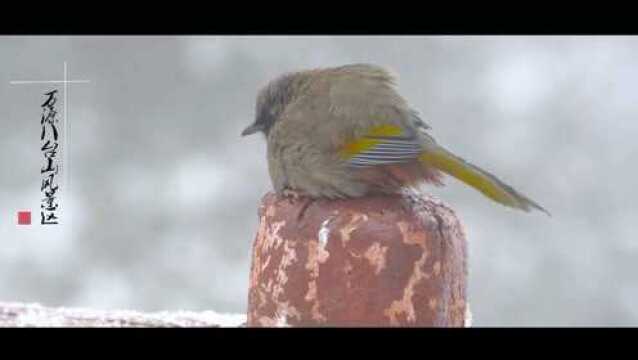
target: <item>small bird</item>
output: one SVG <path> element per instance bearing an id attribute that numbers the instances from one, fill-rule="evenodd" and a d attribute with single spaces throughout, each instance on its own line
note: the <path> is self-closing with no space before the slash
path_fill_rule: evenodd
<path id="1" fill-rule="evenodd" d="M 285 74 L 271 81 L 258 92 L 255 121 L 242 132 L 242 136 L 262 132 L 267 140 L 268 169 L 275 191 L 280 194 L 288 190 L 294 190 L 312 198 L 354 198 L 374 194 L 390 194 L 424 183 L 441 186 L 444 172 L 475 188 L 489 198 L 503 205 L 526 211 L 537 209 L 549 214 L 545 209 L 486 171 L 462 159 L 438 144 L 428 132 L 430 128 L 398 92 L 395 77 L 382 67 L 370 64 L 351 64 L 337 67 L 312 69 Z"/>

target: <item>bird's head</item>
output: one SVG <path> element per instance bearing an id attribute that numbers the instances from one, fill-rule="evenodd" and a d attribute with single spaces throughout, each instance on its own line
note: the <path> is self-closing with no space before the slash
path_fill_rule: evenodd
<path id="1" fill-rule="evenodd" d="M 271 81 L 259 91 L 256 102 L 255 113 L 255 121 L 241 132 L 242 136 L 250 135 L 258 132 L 262 132 L 267 136 L 271 128 L 279 119 L 283 111 L 293 98 L 296 74 L 285 74 Z"/>

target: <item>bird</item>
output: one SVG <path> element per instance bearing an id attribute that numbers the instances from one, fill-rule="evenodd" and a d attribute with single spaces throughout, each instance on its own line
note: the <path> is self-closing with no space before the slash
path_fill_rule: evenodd
<path id="1" fill-rule="evenodd" d="M 384 67 L 366 62 L 332 67 L 315 68 L 285 73 L 271 80 L 257 92 L 254 121 L 242 131 L 241 137 L 260 132 L 266 137 L 268 170 L 275 192 L 280 195 L 292 190 L 314 199 L 346 199 L 382 194 L 396 194 L 407 188 L 414 188 L 424 183 L 442 186 L 445 173 L 470 186 L 497 203 L 528 212 L 535 209 L 550 215 L 548 211 L 492 174 L 456 155 L 438 143 L 431 134 L 431 128 L 398 91 L 397 76 Z"/>

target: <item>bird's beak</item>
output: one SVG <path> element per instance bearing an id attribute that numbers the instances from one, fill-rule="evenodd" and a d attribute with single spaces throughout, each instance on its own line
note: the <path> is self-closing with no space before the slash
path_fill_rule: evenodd
<path id="1" fill-rule="evenodd" d="M 246 128 L 242 131 L 241 136 L 245 136 L 250 135 L 263 130 L 263 126 L 259 124 L 255 123 Z"/>

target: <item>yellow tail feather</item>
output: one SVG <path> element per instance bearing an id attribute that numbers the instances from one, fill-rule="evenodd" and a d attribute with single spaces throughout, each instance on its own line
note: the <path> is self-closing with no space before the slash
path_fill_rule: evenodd
<path id="1" fill-rule="evenodd" d="M 444 172 L 475 188 L 489 198 L 501 204 L 526 211 L 535 208 L 551 216 L 548 211 L 502 182 L 493 175 L 488 172 L 477 167 L 458 157 L 440 146 L 436 145 L 433 149 L 426 150 L 420 155 L 419 159 L 428 166 L 431 166 Z"/>

